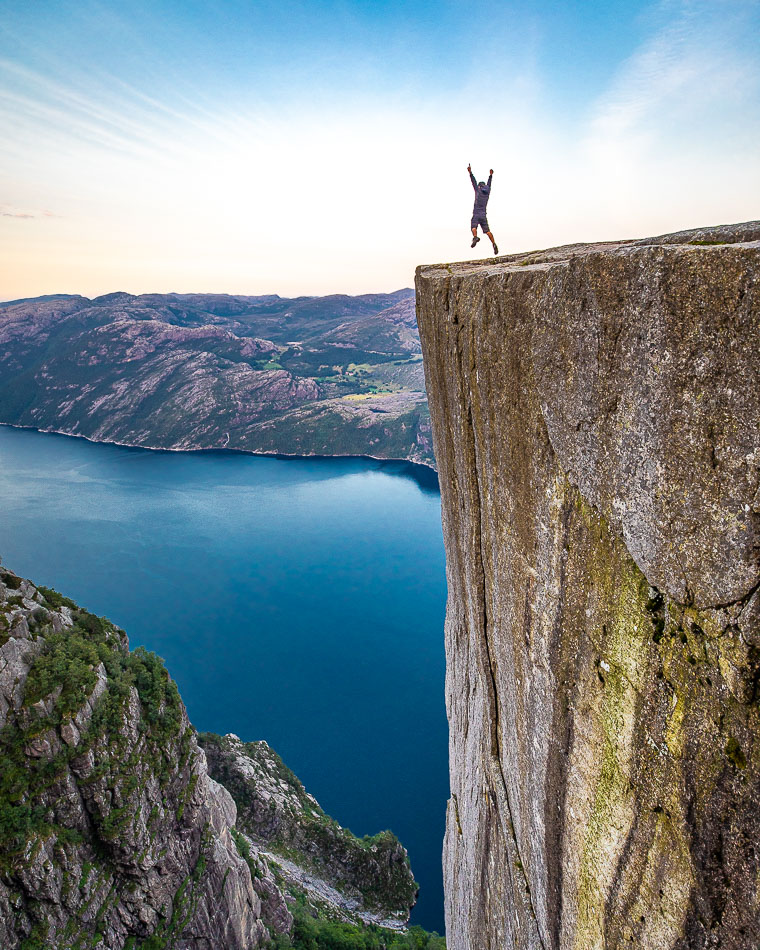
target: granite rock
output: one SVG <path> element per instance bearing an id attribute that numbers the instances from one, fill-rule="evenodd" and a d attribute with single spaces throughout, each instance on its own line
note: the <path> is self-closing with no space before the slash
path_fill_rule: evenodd
<path id="1" fill-rule="evenodd" d="M 760 222 L 647 239 L 552 249 L 479 262 L 423 267 L 417 271 L 418 317 L 441 490 L 449 593 L 446 632 L 451 788 L 444 856 L 448 945 L 454 949 L 515 947 L 524 950 L 698 950 L 755 950 L 760 926 L 760 709 L 758 705 L 760 545 Z"/>

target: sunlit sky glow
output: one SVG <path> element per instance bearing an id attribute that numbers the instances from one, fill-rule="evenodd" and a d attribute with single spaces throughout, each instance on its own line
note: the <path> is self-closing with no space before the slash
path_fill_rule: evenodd
<path id="1" fill-rule="evenodd" d="M 468 3 L 259 0 L 73 0 L 5 0 L 0 27 L 0 299 L 63 292 L 92 296 L 114 290 L 300 294 L 373 292 L 410 286 L 417 263 L 468 258 L 472 194 L 465 170 L 469 160 L 479 178 L 496 169 L 488 216 L 502 253 L 580 241 L 631 237 L 760 217 L 760 0 L 509 0 Z"/>

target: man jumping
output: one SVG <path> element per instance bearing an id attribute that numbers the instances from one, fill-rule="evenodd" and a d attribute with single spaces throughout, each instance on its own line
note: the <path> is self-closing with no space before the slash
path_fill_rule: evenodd
<path id="1" fill-rule="evenodd" d="M 494 254 L 498 254 L 498 249 L 493 235 L 489 228 L 486 213 L 486 209 L 490 194 L 493 169 L 490 170 L 488 182 L 477 182 L 471 170 L 471 165 L 468 165 L 468 171 L 475 193 L 475 200 L 471 224 L 473 239 L 471 245 L 473 249 L 480 240 L 477 234 L 478 224 L 489 238 L 493 245 Z"/>

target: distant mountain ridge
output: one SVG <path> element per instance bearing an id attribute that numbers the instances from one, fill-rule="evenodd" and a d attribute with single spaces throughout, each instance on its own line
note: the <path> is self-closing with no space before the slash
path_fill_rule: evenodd
<path id="1" fill-rule="evenodd" d="M 357 455 L 408 460 L 434 466 L 413 290 L 403 289 L 392 293 L 291 298 L 213 294 L 130 294 L 118 292 L 94 298 L 60 295 L 0 303 L 0 422 L 136 446 L 181 450 L 224 448 L 289 455 Z"/>

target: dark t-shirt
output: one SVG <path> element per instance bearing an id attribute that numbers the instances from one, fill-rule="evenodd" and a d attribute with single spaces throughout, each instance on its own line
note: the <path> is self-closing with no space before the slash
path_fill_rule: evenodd
<path id="1" fill-rule="evenodd" d="M 473 216 L 485 216 L 487 205 L 490 195 L 492 177 L 490 174 L 487 183 L 480 187 L 471 171 L 470 176 L 475 193 L 475 201 L 473 211 Z"/>

